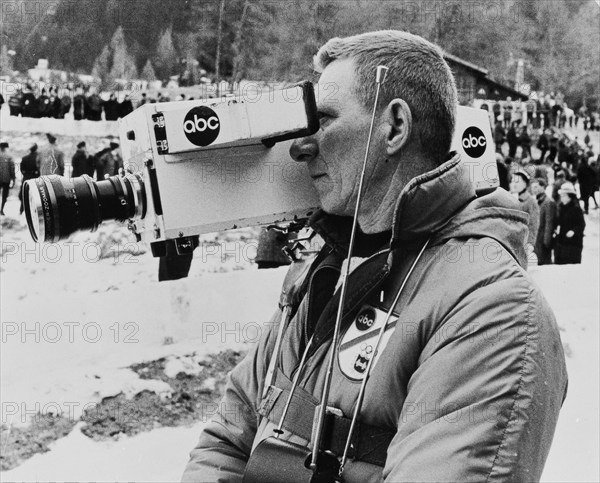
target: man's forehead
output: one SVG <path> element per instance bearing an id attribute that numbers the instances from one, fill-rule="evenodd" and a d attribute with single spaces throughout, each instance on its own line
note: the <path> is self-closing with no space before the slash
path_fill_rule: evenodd
<path id="1" fill-rule="evenodd" d="M 317 83 L 315 87 L 317 99 L 317 103 L 319 107 L 333 106 L 340 103 L 345 99 L 355 98 L 355 94 L 353 89 L 356 77 L 354 62 L 352 59 L 341 59 L 334 61 L 326 66 L 320 75 Z"/>

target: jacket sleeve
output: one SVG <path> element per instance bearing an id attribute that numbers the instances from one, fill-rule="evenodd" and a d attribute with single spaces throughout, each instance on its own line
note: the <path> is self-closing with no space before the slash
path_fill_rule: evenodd
<path id="1" fill-rule="evenodd" d="M 229 376 L 223 399 L 217 404 L 212 405 L 214 416 L 201 433 L 198 445 L 190 452 L 190 459 L 186 467 L 182 478 L 182 482 L 198 482 L 202 481 L 221 482 L 234 482 L 241 481 L 251 451 L 259 420 L 257 409 L 261 396 L 265 376 L 275 340 L 277 326 L 273 326 L 279 322 L 281 313 L 279 310 L 267 325 L 260 340 L 240 364 L 234 368 Z"/>
<path id="2" fill-rule="evenodd" d="M 551 443 L 560 408 L 566 391 L 566 373 L 563 350 L 554 317 L 539 291 L 523 278 L 520 282 L 504 280 L 481 287 L 460 300 L 426 341 L 415 371 L 408 385 L 408 391 L 398 423 L 398 430 L 389 447 L 383 475 L 385 481 L 394 482 L 421 481 L 538 481 Z"/>
<path id="3" fill-rule="evenodd" d="M 529 228 L 528 243 L 535 245 L 540 220 L 539 213 L 539 208 L 534 198 L 530 198 L 529 207 Z"/>

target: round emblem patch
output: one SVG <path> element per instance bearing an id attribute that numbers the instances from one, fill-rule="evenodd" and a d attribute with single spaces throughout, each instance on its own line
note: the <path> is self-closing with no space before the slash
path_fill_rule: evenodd
<path id="1" fill-rule="evenodd" d="M 351 380 L 362 380 L 367 369 L 370 360 L 373 359 L 373 365 L 377 364 L 377 359 L 382 352 L 389 340 L 397 323 L 397 317 L 392 315 L 389 319 L 377 351 L 375 349 L 380 330 L 386 319 L 388 313 L 374 307 L 365 305 L 361 309 L 342 337 L 338 349 L 338 362 L 341 372 Z"/>

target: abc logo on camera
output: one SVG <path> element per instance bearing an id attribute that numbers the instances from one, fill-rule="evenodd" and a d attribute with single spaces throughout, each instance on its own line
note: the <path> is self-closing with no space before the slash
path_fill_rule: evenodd
<path id="1" fill-rule="evenodd" d="M 471 126 L 465 130 L 462 136 L 462 147 L 467 155 L 473 158 L 477 158 L 483 155 L 487 146 L 487 141 L 483 132 L 478 127 Z"/>
<path id="2" fill-rule="evenodd" d="M 184 118 L 183 127 L 184 132 L 188 140 L 193 144 L 199 146 L 207 146 L 214 142 L 218 136 L 220 131 L 220 121 L 216 113 L 210 108 L 206 106 L 199 106 L 191 109 Z"/>

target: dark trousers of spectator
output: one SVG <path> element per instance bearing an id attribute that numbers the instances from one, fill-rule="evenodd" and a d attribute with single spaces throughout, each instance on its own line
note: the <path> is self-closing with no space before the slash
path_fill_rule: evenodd
<path id="1" fill-rule="evenodd" d="M 8 196 L 10 188 L 9 189 L 10 185 L 9 183 L 2 183 L 1 185 L 0 183 L 0 188 L 2 191 L 1 206 L 0 211 L 3 215 L 4 213 L 4 207 L 6 203 Z"/>
<path id="2" fill-rule="evenodd" d="M 543 163 L 545 157 L 548 150 L 546 149 L 542 149 L 541 152 L 540 159 L 539 157 L 539 162 L 540 164 Z"/>
<path id="3" fill-rule="evenodd" d="M 591 197 L 597 209 L 599 207 L 594 195 L 594 191 L 583 191 L 585 192 L 581 192 L 581 196 L 580 200 L 583 201 L 585 214 L 588 214 L 589 210 L 589 200 Z"/>
<path id="4" fill-rule="evenodd" d="M 545 265 L 552 264 L 552 249 L 544 246 L 536 246 L 535 252 L 538 259 L 538 265 Z"/>
<path id="5" fill-rule="evenodd" d="M 9 105 L 10 112 L 10 116 L 13 116 L 17 117 L 21 114 L 21 110 L 19 107 L 15 106 L 11 106 Z"/>
<path id="6" fill-rule="evenodd" d="M 522 158 L 528 157 L 530 158 L 532 157 L 531 153 L 531 149 L 530 146 L 522 146 Z"/>
<path id="7" fill-rule="evenodd" d="M 514 159 L 517 149 L 517 144 L 509 144 L 509 149 L 508 156 Z"/>

